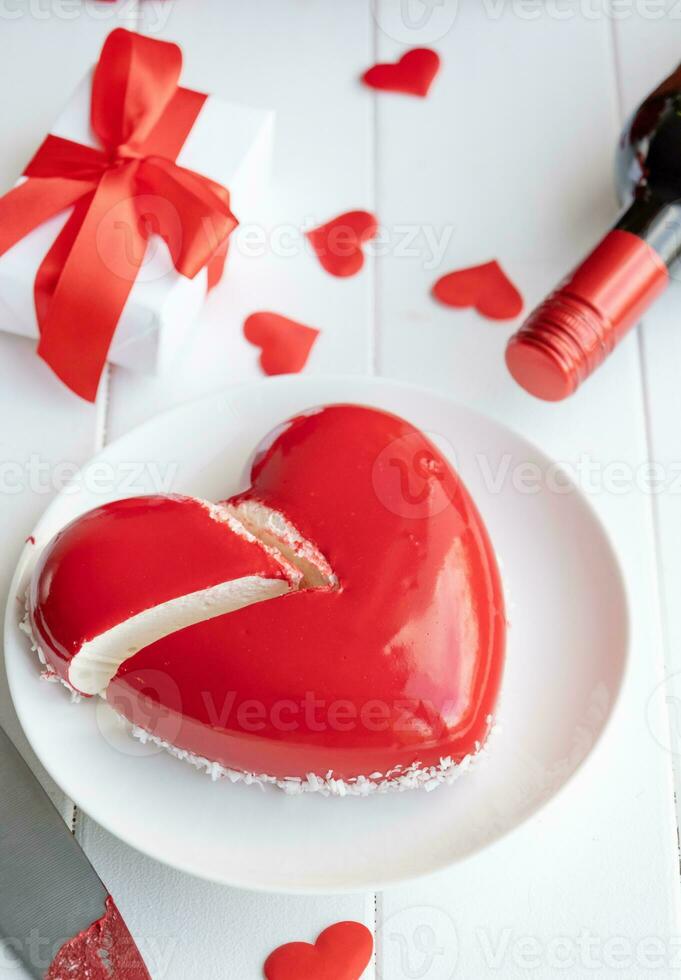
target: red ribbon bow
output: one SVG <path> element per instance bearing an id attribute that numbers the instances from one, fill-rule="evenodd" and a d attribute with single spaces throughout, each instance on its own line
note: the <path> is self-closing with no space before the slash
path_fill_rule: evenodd
<path id="1" fill-rule="evenodd" d="M 175 161 L 207 96 L 177 86 L 183 61 L 180 47 L 117 28 L 107 37 L 93 79 L 90 123 L 103 148 L 95 149 L 49 134 L 24 172 L 28 179 L 0 199 L 0 255 L 45 221 L 70 206 L 73 211 L 39 268 L 33 289 L 40 332 L 38 353 L 73 391 L 93 402 L 118 320 L 141 267 L 151 234 L 160 235 L 166 241 L 175 269 L 190 279 L 208 265 L 210 280 L 215 281 L 216 264 L 224 263 L 227 241 L 237 222 L 230 209 L 229 191 L 207 178 L 177 165 Z"/>

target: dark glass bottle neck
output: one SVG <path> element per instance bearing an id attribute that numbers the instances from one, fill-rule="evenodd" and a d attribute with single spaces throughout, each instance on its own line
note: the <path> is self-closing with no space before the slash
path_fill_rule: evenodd
<path id="1" fill-rule="evenodd" d="M 620 230 L 626 231 L 637 235 L 655 250 L 669 268 L 681 255 L 681 200 L 671 200 L 665 196 L 650 192 L 643 194 L 639 193 L 633 202 L 620 218 L 615 227 Z"/>

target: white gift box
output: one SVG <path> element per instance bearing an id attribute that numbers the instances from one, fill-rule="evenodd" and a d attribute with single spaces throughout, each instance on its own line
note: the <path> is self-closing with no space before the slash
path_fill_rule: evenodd
<path id="1" fill-rule="evenodd" d="M 192 281 L 175 271 L 166 243 L 157 236 L 151 236 L 139 274 L 125 304 L 109 353 L 110 362 L 144 372 L 161 373 L 182 347 L 203 304 L 207 291 L 207 271 L 203 268 Z M 178 165 L 200 173 L 230 190 L 230 208 L 242 224 L 258 212 L 258 205 L 269 182 L 274 130 L 274 112 L 228 103 L 214 96 L 208 96 L 177 158 Z M 36 339 L 39 335 L 33 292 L 35 278 L 40 265 L 71 213 L 70 207 L 36 228 L 0 257 L 0 329 Z M 52 130 L 53 134 L 88 146 L 97 147 L 98 142 L 90 126 L 90 108 L 92 77 L 91 71 L 80 84 Z M 228 258 L 224 276 L 230 275 Z"/>

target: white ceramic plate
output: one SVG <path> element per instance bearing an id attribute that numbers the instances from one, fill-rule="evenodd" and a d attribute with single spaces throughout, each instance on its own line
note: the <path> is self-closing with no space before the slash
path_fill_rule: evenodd
<path id="1" fill-rule="evenodd" d="M 434 393 L 378 379 L 282 378 L 240 386 L 161 415 L 105 449 L 49 507 L 23 555 L 11 591 L 5 630 L 7 669 L 14 703 L 33 749 L 63 791 L 100 824 L 140 851 L 195 875 L 246 888 L 280 891 L 333 891 L 379 888 L 445 867 L 485 847 L 524 821 L 563 786 L 589 753 L 610 715 L 625 669 L 628 634 L 627 602 L 617 561 L 596 516 L 575 487 L 568 493 L 548 458 L 513 432 Z M 426 430 L 450 454 L 483 514 L 499 557 L 506 588 L 510 625 L 507 664 L 498 716 L 503 730 L 491 740 L 486 761 L 450 787 L 367 798 L 288 797 L 275 790 L 217 782 L 153 747 L 134 742 L 103 702 L 72 703 L 64 687 L 41 681 L 36 660 L 19 628 L 18 596 L 40 548 L 70 519 L 105 500 L 168 489 L 219 500 L 240 488 L 254 447 L 274 426 L 305 407 L 338 401 L 368 404 L 394 411 Z"/>

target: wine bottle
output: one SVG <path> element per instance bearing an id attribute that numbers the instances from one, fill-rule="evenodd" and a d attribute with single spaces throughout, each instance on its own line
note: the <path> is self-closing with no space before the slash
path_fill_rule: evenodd
<path id="1" fill-rule="evenodd" d="M 533 395 L 554 402 L 571 394 L 601 363 L 669 283 L 670 268 L 681 255 L 681 65 L 638 108 L 624 132 L 618 148 L 617 173 L 620 195 L 627 206 L 621 217 L 586 259 L 534 310 L 506 347 L 506 363 L 515 380 Z"/>

